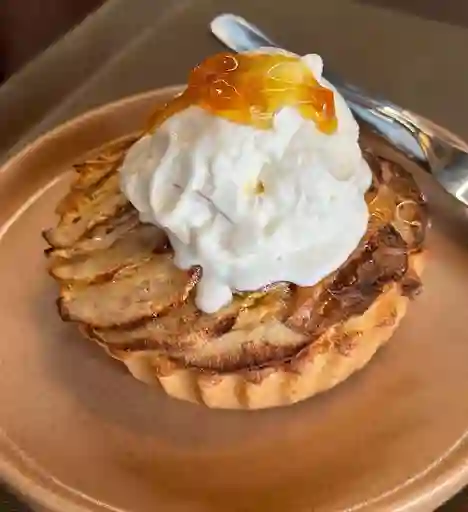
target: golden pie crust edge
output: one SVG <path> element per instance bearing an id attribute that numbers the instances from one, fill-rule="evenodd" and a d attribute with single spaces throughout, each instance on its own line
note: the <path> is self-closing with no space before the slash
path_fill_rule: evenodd
<path id="1" fill-rule="evenodd" d="M 410 299 L 403 294 L 400 282 L 391 282 L 363 314 L 354 316 L 342 323 L 336 324 L 295 356 L 294 365 L 278 362 L 260 368 L 221 373 L 190 367 L 183 367 L 174 363 L 157 350 L 128 352 L 103 346 L 112 357 L 123 362 L 135 378 L 148 384 L 162 387 L 167 394 L 175 398 L 206 405 L 211 408 L 240 409 L 257 409 L 288 405 L 298 402 L 330 389 L 342 382 L 366 365 L 381 346 L 385 344 L 394 333 L 404 316 Z M 426 255 L 423 251 L 408 256 L 409 268 L 420 278 L 425 264 Z"/>

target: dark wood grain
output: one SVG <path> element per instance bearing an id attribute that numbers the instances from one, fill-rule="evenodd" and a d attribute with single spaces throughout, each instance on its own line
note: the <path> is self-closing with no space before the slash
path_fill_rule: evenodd
<path id="1" fill-rule="evenodd" d="M 78 23 L 88 14 L 102 4 L 104 0 L 1 0 L 0 5 L 0 77 L 6 78 L 60 37 L 72 27 Z"/>
<path id="2" fill-rule="evenodd" d="M 0 511 L 5 512 L 33 512 L 31 508 L 23 501 L 8 489 L 4 487 L 0 487 Z"/>

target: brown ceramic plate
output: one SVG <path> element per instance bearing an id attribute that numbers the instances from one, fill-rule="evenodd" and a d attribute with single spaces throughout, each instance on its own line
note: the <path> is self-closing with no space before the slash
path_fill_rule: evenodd
<path id="1" fill-rule="evenodd" d="M 81 338 L 74 326 L 62 323 L 55 309 L 56 286 L 45 270 L 41 229 L 53 224 L 53 207 L 66 189 L 69 166 L 107 142 L 140 129 L 154 104 L 167 98 L 175 89 L 165 89 L 108 105 L 68 123 L 47 134 L 0 169 L 0 474 L 31 499 L 56 511 L 206 512 L 223 510 L 228 512 L 418 510 L 432 509 L 468 481 L 468 333 L 468 221 L 465 210 L 420 175 L 432 209 L 433 225 L 428 241 L 430 256 L 425 277 L 425 292 L 412 306 L 396 336 L 364 370 L 330 392 L 291 407 L 253 412 L 211 410 L 175 400 L 134 380 L 122 366 L 108 358 L 98 347 Z M 395 158 L 401 157 L 380 143 L 380 151 Z"/>

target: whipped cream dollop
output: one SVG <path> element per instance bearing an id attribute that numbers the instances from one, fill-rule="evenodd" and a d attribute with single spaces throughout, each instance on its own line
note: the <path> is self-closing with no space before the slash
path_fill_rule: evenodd
<path id="1" fill-rule="evenodd" d="M 272 129 L 264 130 L 245 124 L 236 123 L 212 114 L 198 106 L 192 106 L 169 117 L 152 133 L 146 134 L 131 147 L 121 167 L 121 185 L 125 194 L 140 214 L 141 221 L 158 225 L 166 231 L 175 253 L 175 264 L 184 270 L 197 265 L 202 267 L 202 277 L 196 288 L 196 304 L 202 310 L 210 314 L 229 302 L 234 292 L 258 290 L 272 283 L 286 281 L 302 286 L 312 286 L 342 265 L 355 248 L 366 231 L 369 214 L 364 195 L 371 182 L 371 172 L 362 155 L 358 142 L 359 128 L 343 98 L 322 76 L 322 59 L 317 55 L 307 55 L 302 58 L 320 84 L 333 90 L 337 128 L 333 134 L 322 133 L 312 120 L 305 119 L 294 107 L 285 107 L 275 114 Z"/>

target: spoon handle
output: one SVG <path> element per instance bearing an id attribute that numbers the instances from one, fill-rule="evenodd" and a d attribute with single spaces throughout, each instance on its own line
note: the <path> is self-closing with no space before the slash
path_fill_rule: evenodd
<path id="1" fill-rule="evenodd" d="M 418 129 L 408 112 L 387 100 L 372 98 L 361 89 L 344 81 L 337 75 L 327 70 L 326 77 L 339 91 L 345 98 L 356 116 L 364 120 L 380 133 L 412 158 L 422 162 L 426 161 L 426 156 L 419 143 L 417 135 Z M 261 47 L 279 47 L 279 45 L 254 26 L 241 17 L 231 14 L 223 14 L 216 17 L 211 23 L 211 31 L 225 46 L 237 52 L 257 50 Z"/>
<path id="2" fill-rule="evenodd" d="M 398 148 L 408 157 L 418 162 L 421 167 L 433 175 L 443 188 L 464 204 L 468 206 L 468 147 L 466 143 L 446 130 L 435 125 L 415 114 L 385 99 L 371 96 L 363 90 L 343 80 L 337 75 L 326 71 L 327 78 L 343 96 L 356 117 L 366 123 L 394 146 Z M 263 33 L 259 29 L 242 18 L 232 14 L 224 14 L 215 18 L 211 24 L 211 32 L 227 47 L 237 52 L 257 50 L 262 47 L 280 47 Z"/>

